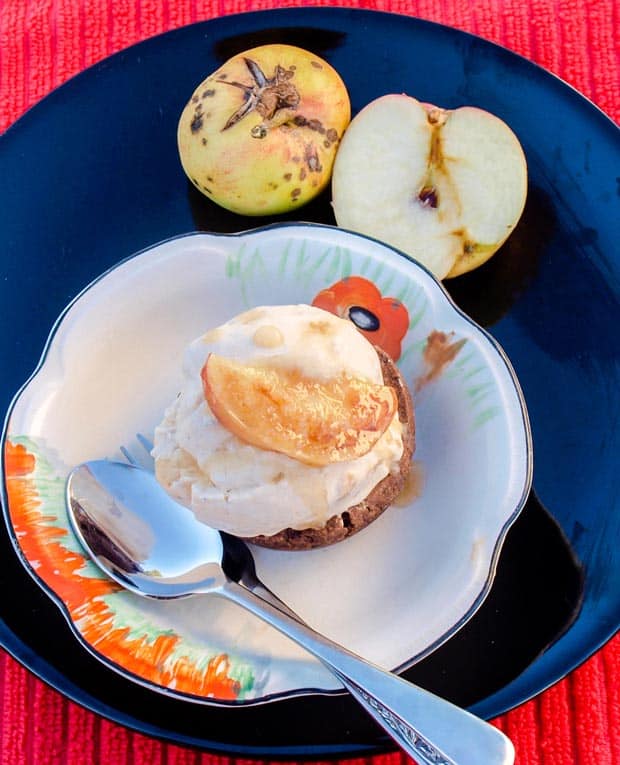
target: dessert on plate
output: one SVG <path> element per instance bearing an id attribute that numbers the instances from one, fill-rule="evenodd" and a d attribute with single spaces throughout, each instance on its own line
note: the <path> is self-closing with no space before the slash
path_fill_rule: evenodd
<path id="1" fill-rule="evenodd" d="M 410 469 L 415 439 L 414 413 L 410 394 L 393 360 L 382 350 L 373 346 L 352 322 L 312 305 L 263 306 L 246 312 L 194 340 L 184 354 L 184 385 L 155 431 L 153 454 L 157 478 L 170 494 L 210 526 L 270 548 L 297 550 L 332 544 L 350 536 L 376 519 L 400 493 Z"/>

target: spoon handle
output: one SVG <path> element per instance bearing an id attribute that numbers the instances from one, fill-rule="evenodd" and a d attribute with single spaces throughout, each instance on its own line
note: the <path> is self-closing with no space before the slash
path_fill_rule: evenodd
<path id="1" fill-rule="evenodd" d="M 514 761 L 514 750 L 510 741 L 496 728 L 456 706 L 374 665 L 335 643 L 235 582 L 228 581 L 219 593 L 244 607 L 299 644 L 316 657 L 337 676 L 354 697 L 403 749 L 420 765 L 511 765 Z"/>

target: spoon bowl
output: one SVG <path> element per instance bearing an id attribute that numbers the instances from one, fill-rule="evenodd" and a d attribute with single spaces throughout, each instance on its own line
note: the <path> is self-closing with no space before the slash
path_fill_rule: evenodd
<path id="1" fill-rule="evenodd" d="M 172 598 L 211 591 L 222 586 L 227 578 L 221 566 L 224 556 L 224 542 L 219 532 L 197 521 L 193 513 L 170 498 L 162 489 L 153 474 L 135 465 L 100 460 L 83 464 L 72 470 L 67 483 L 67 498 L 70 522 L 78 538 L 98 566 L 110 577 L 126 588 L 138 594 L 158 598 Z"/>
<path id="2" fill-rule="evenodd" d="M 173 598 L 209 593 L 224 597 L 242 606 L 304 647 L 334 673 L 353 696 L 405 751 L 422 765 L 513 765 L 515 748 L 499 730 L 448 702 L 367 661 L 319 634 L 306 624 L 258 579 L 250 551 L 243 542 L 208 527 L 196 520 L 192 512 L 173 501 L 161 487 L 152 473 L 132 464 L 102 460 L 83 463 L 72 470 L 67 481 L 66 499 L 70 523 L 85 550 L 106 575 L 127 589 L 139 595 L 154 598 Z"/>

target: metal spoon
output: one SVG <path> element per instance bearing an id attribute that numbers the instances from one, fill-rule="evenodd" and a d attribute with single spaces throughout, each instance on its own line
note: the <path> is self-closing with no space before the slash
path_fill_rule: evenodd
<path id="1" fill-rule="evenodd" d="M 311 629 L 258 580 L 250 551 L 242 541 L 212 529 L 197 521 L 193 513 L 170 499 L 151 473 L 134 465 L 104 460 L 81 464 L 72 471 L 67 481 L 67 508 L 72 527 L 85 549 L 106 575 L 133 592 L 150 598 L 175 598 L 195 594 L 212 593 L 239 604 L 301 645 L 333 672 L 354 697 L 403 749 L 421 765 L 513 765 L 514 751 L 512 744 L 499 730 L 448 702 L 368 662 Z"/>

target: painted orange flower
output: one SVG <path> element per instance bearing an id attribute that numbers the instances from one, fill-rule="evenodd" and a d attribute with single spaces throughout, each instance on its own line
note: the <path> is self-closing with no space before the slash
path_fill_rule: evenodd
<path id="1" fill-rule="evenodd" d="M 180 636 L 169 631 L 155 634 L 130 628 L 121 618 L 117 624 L 113 603 L 114 595 L 121 592 L 120 587 L 107 579 L 84 573 L 87 559 L 67 546 L 68 531 L 55 523 L 54 507 L 46 507 L 45 498 L 39 492 L 36 481 L 37 456 L 22 445 L 7 440 L 5 446 L 5 474 L 10 518 L 24 556 L 36 570 L 36 574 L 63 602 L 74 624 L 97 653 L 135 675 L 165 688 L 172 687 L 178 692 L 219 699 L 235 700 L 239 697 L 242 681 L 234 678 L 230 658 L 225 654 L 212 655 L 205 667 L 204 656 L 196 657 L 183 652 Z"/>
<path id="2" fill-rule="evenodd" d="M 394 297 L 383 297 L 377 287 L 371 281 L 359 276 L 349 276 L 318 293 L 312 304 L 344 318 L 350 319 L 372 344 L 382 349 L 396 362 L 401 354 L 401 343 L 409 327 L 409 315 L 405 306 Z"/>

